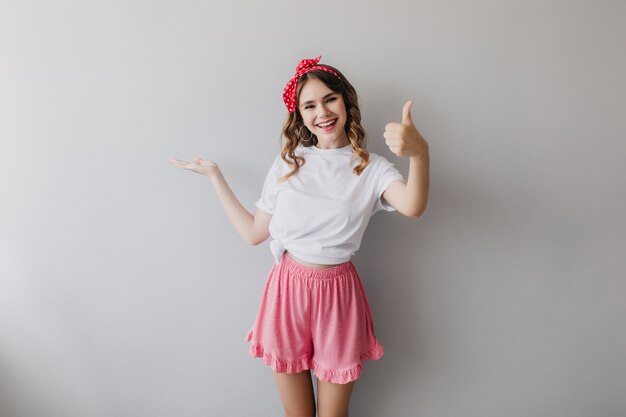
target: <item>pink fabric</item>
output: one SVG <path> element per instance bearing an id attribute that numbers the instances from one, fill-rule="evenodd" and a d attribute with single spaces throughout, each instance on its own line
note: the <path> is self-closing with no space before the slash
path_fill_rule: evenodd
<path id="1" fill-rule="evenodd" d="M 250 344 L 250 356 L 260 358 L 276 372 L 294 373 L 311 369 L 318 379 L 330 382 L 344 384 L 358 379 L 362 373 L 362 361 L 380 359 L 385 352 L 375 336 L 372 313 L 361 281 L 351 261 L 326 269 L 315 269 L 302 266 L 285 254 L 281 264 L 274 264 L 266 282 L 255 323 L 248 333 L 246 339 Z"/>

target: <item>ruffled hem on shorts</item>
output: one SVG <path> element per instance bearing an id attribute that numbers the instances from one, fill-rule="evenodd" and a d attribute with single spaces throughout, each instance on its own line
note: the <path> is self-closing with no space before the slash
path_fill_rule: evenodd
<path id="1" fill-rule="evenodd" d="M 357 380 L 361 375 L 363 368 L 362 364 L 360 363 L 351 368 L 341 370 L 327 369 L 320 366 L 316 361 L 312 361 L 312 370 L 317 378 L 323 381 L 341 384 L 345 384 Z M 384 349 L 377 340 L 375 345 L 365 353 L 360 356 L 360 361 L 371 360 L 378 360 L 384 355 Z"/>
<path id="2" fill-rule="evenodd" d="M 265 364 L 269 366 L 273 371 L 281 373 L 296 373 L 310 369 L 310 358 L 303 358 L 299 360 L 290 361 L 288 360 L 281 360 L 268 353 L 266 353 L 261 345 L 251 343 L 249 351 L 250 356 L 257 358 L 262 358 Z"/>
<path id="3" fill-rule="evenodd" d="M 270 367 L 273 371 L 285 373 L 296 373 L 310 369 L 310 358 L 306 357 L 294 361 L 278 359 L 271 354 L 264 351 L 262 345 L 255 343 L 251 343 L 249 349 L 249 355 L 254 358 L 262 358 L 265 364 Z M 246 341 L 251 342 L 253 333 L 251 329 L 246 337 Z"/>
<path id="4" fill-rule="evenodd" d="M 333 383 L 344 384 L 357 380 L 361 375 L 363 368 L 361 363 L 351 368 L 339 370 L 329 369 L 322 367 L 315 361 L 307 357 L 292 361 L 278 359 L 271 354 L 264 351 L 262 345 L 255 343 L 251 343 L 249 350 L 249 355 L 254 358 L 262 358 L 265 364 L 270 367 L 273 371 L 281 373 L 297 373 L 302 371 L 311 369 L 316 377 L 320 380 Z M 377 340 L 375 345 L 365 353 L 360 356 L 360 361 L 371 360 L 378 360 L 384 355 L 384 349 Z M 246 340 L 250 343 L 252 336 L 252 331 L 247 336 Z"/>

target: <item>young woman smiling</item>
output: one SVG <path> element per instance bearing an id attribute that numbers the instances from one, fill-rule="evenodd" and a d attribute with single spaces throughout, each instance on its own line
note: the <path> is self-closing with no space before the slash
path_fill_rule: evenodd
<path id="1" fill-rule="evenodd" d="M 407 102 L 402 111 L 402 123 L 387 123 L 383 136 L 394 155 L 410 157 L 407 182 L 387 159 L 366 150 L 357 95 L 353 87 L 339 70 L 327 65 L 319 65 L 319 57 L 300 61 L 294 77 L 285 86 L 283 98 L 289 114 L 281 132 L 285 143 L 269 170 L 254 214 L 247 211 L 235 196 L 215 163 L 198 158 L 190 162 L 171 160 L 178 166 L 207 176 L 212 183 L 228 217 L 239 234 L 250 244 L 261 243 L 271 236 L 270 248 L 275 260 L 266 282 L 256 319 L 247 336 L 251 356 L 261 358 L 272 369 L 286 416 L 315 416 L 316 409 L 319 417 L 347 417 L 354 383 L 362 375 L 362 361 L 379 359 L 385 351 L 374 333 L 374 322 L 366 294 L 351 257 L 358 249 L 371 215 L 381 210 L 395 211 L 414 218 L 421 216 L 427 205 L 429 181 L 429 146 L 414 126 L 410 114 L 412 102 Z M 314 395 L 311 372 L 317 377 L 317 403 Z"/>

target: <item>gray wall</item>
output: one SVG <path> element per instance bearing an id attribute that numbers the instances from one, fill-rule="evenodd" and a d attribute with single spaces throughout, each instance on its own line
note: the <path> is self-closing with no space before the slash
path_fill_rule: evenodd
<path id="1" fill-rule="evenodd" d="M 426 214 L 417 220 L 383 212 L 373 218 L 356 261 L 373 307 L 377 335 L 387 350 L 382 361 L 368 362 L 353 395 L 352 416 L 482 417 L 486 416 L 613 417 L 626 415 L 626 280 L 625 164 L 626 132 L 626 7 L 624 1 L 442 1 L 332 2 L 71 1 L 36 1 L 2 2 L 0 9 L 0 194 L 0 416 L 5 417 L 281 416 L 282 410 L 269 368 L 248 356 L 244 337 L 252 323 L 272 259 L 267 243 L 251 248 L 230 227 L 207 179 L 169 164 L 168 159 L 199 156 L 217 161 L 243 204 L 252 210 L 265 174 L 278 148 L 279 131 L 286 113 L 280 96 L 299 59 L 323 55 L 323 62 L 340 67 L 359 91 L 370 150 L 390 158 L 406 176 L 408 161 L 391 155 L 381 138 L 385 123 L 400 120 L 404 101 L 414 99 L 413 120 L 431 145 L 431 199 Z"/>

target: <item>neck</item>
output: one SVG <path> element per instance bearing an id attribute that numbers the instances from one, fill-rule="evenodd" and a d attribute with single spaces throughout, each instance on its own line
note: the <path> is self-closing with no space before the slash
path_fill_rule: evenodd
<path id="1" fill-rule="evenodd" d="M 317 147 L 321 149 L 336 149 L 344 147 L 350 144 L 350 142 L 347 136 L 344 131 L 344 134 L 335 140 L 333 141 L 321 141 L 318 137 L 318 142 L 316 146 Z"/>

